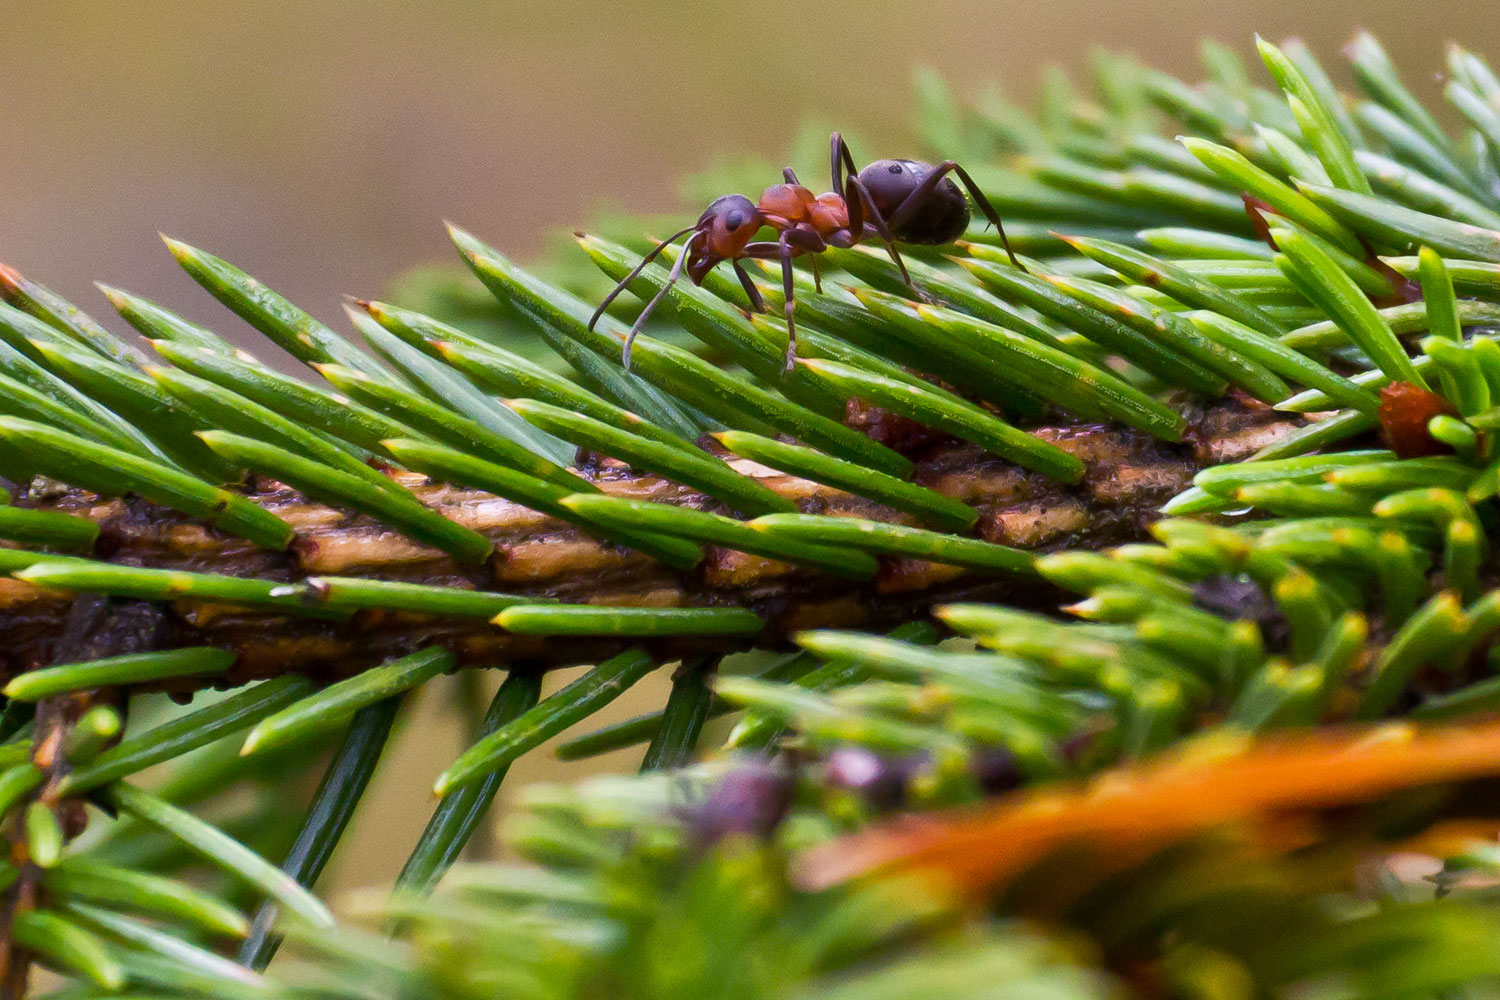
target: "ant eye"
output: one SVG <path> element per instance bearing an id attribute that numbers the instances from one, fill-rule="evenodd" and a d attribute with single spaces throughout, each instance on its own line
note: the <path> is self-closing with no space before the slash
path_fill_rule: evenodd
<path id="1" fill-rule="evenodd" d="M 899 164 L 893 163 L 887 167 L 889 173 L 894 174 L 899 174 L 903 172 L 903 167 Z"/>
<path id="2" fill-rule="evenodd" d="M 741 213 L 736 212 L 730 214 L 725 220 L 726 227 L 731 231 L 739 228 L 745 221 Z"/>

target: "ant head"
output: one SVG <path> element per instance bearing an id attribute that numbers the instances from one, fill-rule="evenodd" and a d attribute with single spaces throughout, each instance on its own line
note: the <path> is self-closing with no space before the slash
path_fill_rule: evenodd
<path id="1" fill-rule="evenodd" d="M 724 195 L 712 202 L 699 218 L 693 238 L 689 240 L 690 254 L 687 269 L 694 283 L 700 283 L 709 270 L 721 261 L 737 257 L 761 227 L 763 220 L 754 203 L 743 195 Z"/>

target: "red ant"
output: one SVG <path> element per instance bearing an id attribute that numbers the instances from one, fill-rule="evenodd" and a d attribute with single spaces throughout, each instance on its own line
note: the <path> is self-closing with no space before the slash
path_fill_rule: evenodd
<path id="1" fill-rule="evenodd" d="M 784 169 L 784 182 L 766 188 L 757 204 L 738 194 L 722 196 L 710 204 L 694 225 L 679 231 L 654 248 L 605 298 L 588 322 L 591 331 L 609 304 L 671 243 L 690 233 L 667 281 L 636 318 L 624 343 L 623 364 L 628 371 L 633 341 L 658 302 L 679 279 L 685 267 L 694 284 L 700 284 L 711 269 L 729 260 L 755 311 L 767 312 L 764 299 L 740 263 L 742 259 L 780 259 L 789 339 L 785 370 L 790 373 L 796 356 L 792 260 L 801 254 L 817 254 L 831 247 L 846 248 L 870 239 L 881 239 L 909 288 L 925 299 L 913 283 L 897 249 L 896 242 L 932 246 L 950 243 L 965 233 L 971 214 L 967 200 L 948 174 L 956 173 L 989 223 L 996 227 L 1012 264 L 1024 270 L 1007 241 L 999 215 L 965 169 L 951 159 L 935 165 L 911 160 L 876 159 L 860 171 L 840 133 L 831 136 L 832 191 L 817 196 L 800 184 L 791 167 Z M 780 233 L 777 241 L 750 242 L 757 232 L 766 225 Z M 813 273 L 818 289 L 822 289 L 814 256 Z"/>

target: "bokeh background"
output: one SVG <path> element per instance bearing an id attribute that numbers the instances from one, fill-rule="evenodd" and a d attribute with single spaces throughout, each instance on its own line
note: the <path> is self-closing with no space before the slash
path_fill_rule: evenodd
<path id="1" fill-rule="evenodd" d="M 577 227 L 602 210 L 697 213 L 679 197 L 680 178 L 746 152 L 776 161 L 806 119 L 833 122 L 861 137 L 866 156 L 902 155 L 909 146 L 913 68 L 933 66 L 962 93 L 997 80 L 1014 96 L 1031 94 L 1041 66 L 1055 62 L 1082 72 L 1092 45 L 1132 50 L 1159 67 L 1195 78 L 1198 40 L 1208 34 L 1248 52 L 1253 35 L 1301 36 L 1331 65 L 1357 26 L 1377 33 L 1421 97 L 1436 98 L 1443 50 L 1450 38 L 1491 57 L 1500 55 L 1500 23 L 1484 3 L 1154 0 L 1100 3 L 1083 0 L 862 0 L 855 2 L 691 0 L 349 0 L 226 2 L 151 0 L 5 0 L 0 5 L 0 259 L 102 316 L 108 308 L 90 283 L 98 279 L 147 295 L 248 345 L 259 339 L 192 285 L 156 240 L 158 229 L 227 257 L 340 330 L 342 294 L 379 295 L 409 267 L 454 259 L 440 221 L 451 218 L 522 260 L 543 252 L 550 233 Z M 460 724 L 434 688 L 392 752 L 401 755 L 367 800 L 324 885 L 387 884 L 431 811 L 423 789 L 460 747 Z M 535 753 L 507 781 L 508 790 L 559 773 Z M 637 692 L 616 717 L 659 703 L 660 687 Z M 633 766 L 629 754 L 606 765 Z"/>

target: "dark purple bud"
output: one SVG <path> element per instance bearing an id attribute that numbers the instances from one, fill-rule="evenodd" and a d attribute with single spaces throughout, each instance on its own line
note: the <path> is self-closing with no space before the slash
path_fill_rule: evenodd
<path id="1" fill-rule="evenodd" d="M 975 754 L 972 764 L 972 771 L 975 779 L 986 794 L 995 794 L 1013 790 L 1023 784 L 1023 776 L 1014 757 L 1009 751 L 997 748 L 981 751 Z"/>
<path id="2" fill-rule="evenodd" d="M 1273 648 L 1282 648 L 1288 633 L 1288 624 L 1277 605 L 1255 581 L 1240 577 L 1222 574 L 1204 579 L 1193 587 L 1193 600 L 1195 605 L 1230 621 L 1247 620 L 1259 626 L 1267 644 Z"/>
<path id="3" fill-rule="evenodd" d="M 887 759 L 865 748 L 845 747 L 834 750 L 827 756 L 824 767 L 824 778 L 830 786 L 844 789 L 860 796 L 877 809 L 895 808 L 904 802 L 909 781 L 920 766 L 920 762 L 907 759 Z"/>
<path id="4" fill-rule="evenodd" d="M 767 838 L 775 831 L 790 809 L 795 780 L 789 771 L 772 763 L 742 765 L 725 775 L 702 802 L 688 810 L 687 819 L 699 844 L 706 846 L 733 835 Z"/>

